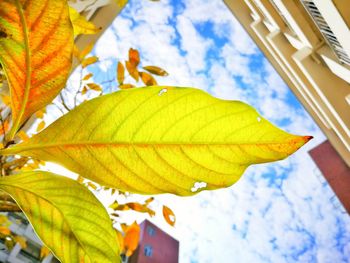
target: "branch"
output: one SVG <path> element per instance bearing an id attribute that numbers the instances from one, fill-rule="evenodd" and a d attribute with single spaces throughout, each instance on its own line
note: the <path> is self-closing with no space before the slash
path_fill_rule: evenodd
<path id="1" fill-rule="evenodd" d="M 63 97 L 62 92 L 59 93 L 59 94 L 61 101 L 62 104 L 64 108 L 68 111 L 72 110 L 66 105 L 66 104 Z"/>

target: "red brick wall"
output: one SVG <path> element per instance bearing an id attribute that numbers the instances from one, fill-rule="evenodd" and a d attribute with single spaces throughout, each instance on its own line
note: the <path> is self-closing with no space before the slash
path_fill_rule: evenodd
<path id="1" fill-rule="evenodd" d="M 350 169 L 344 161 L 332 146 L 329 141 L 325 141 L 313 149 L 309 151 L 309 153 L 316 164 L 345 208 L 350 215 Z"/>
<path id="2" fill-rule="evenodd" d="M 150 222 L 146 220 L 141 224 L 141 233 L 139 246 L 135 253 L 130 257 L 129 262 L 132 263 L 178 263 L 179 243 L 178 241 L 167 234 Z M 150 256 L 145 255 L 145 246 L 151 247 L 152 252 Z M 151 236 L 149 228 L 153 228 L 154 232 Z"/>

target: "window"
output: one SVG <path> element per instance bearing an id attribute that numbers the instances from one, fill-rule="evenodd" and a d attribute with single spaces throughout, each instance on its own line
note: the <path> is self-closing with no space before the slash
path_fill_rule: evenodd
<path id="1" fill-rule="evenodd" d="M 148 257 L 151 257 L 152 255 L 153 250 L 151 245 L 145 245 L 144 250 L 144 255 Z"/>
<path id="2" fill-rule="evenodd" d="M 153 227 L 149 226 L 147 228 L 147 232 L 149 235 L 150 236 L 154 236 L 155 234 L 155 229 Z"/>
<path id="3" fill-rule="evenodd" d="M 29 242 L 27 242 L 27 247 L 23 249 L 23 247 L 20 251 L 17 256 L 17 258 L 24 262 L 31 262 L 35 263 L 40 262 L 40 246 L 37 246 L 36 244 Z"/>

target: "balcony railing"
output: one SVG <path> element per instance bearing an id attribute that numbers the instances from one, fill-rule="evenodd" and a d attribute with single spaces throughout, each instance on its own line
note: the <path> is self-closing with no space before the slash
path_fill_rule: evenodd
<path id="1" fill-rule="evenodd" d="M 341 45 L 326 21 L 315 4 L 313 0 L 301 0 L 302 3 L 317 26 L 327 42 L 339 60 L 340 62 L 345 64 L 350 65 L 350 58 Z"/>

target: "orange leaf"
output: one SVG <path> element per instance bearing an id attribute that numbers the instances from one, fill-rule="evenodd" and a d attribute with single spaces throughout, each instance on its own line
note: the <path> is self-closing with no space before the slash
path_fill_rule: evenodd
<path id="1" fill-rule="evenodd" d="M 138 50 L 131 48 L 129 50 L 129 61 L 133 66 L 134 67 L 136 68 L 140 62 L 140 59 Z"/>
<path id="2" fill-rule="evenodd" d="M 122 85 L 124 81 L 125 75 L 125 69 L 122 63 L 120 62 L 118 62 L 117 71 L 117 78 L 119 85 Z"/>
<path id="3" fill-rule="evenodd" d="M 45 246 L 43 246 L 42 248 L 41 246 L 40 255 L 40 259 L 42 259 L 46 257 L 51 253 L 49 249 Z"/>
<path id="4" fill-rule="evenodd" d="M 86 86 L 84 86 L 82 90 L 81 94 L 84 95 L 86 94 L 88 90 Z"/>
<path id="5" fill-rule="evenodd" d="M 88 182 L 87 185 L 94 190 L 97 190 L 97 185 L 91 182 Z"/>
<path id="6" fill-rule="evenodd" d="M 89 80 L 93 75 L 94 74 L 90 73 L 85 76 L 83 78 L 84 81 Z"/>
<path id="7" fill-rule="evenodd" d="M 128 61 L 126 61 L 125 64 L 128 71 L 131 77 L 135 79 L 137 82 L 139 79 L 139 73 L 135 65 L 131 63 Z"/>
<path id="8" fill-rule="evenodd" d="M 97 62 L 98 61 L 98 57 L 94 56 L 90 57 L 89 57 L 85 59 L 81 62 L 82 68 L 86 68 L 88 66 Z"/>
<path id="9" fill-rule="evenodd" d="M 151 197 L 145 200 L 145 204 L 147 205 L 152 202 L 154 201 L 154 197 Z"/>
<path id="10" fill-rule="evenodd" d="M 145 72 L 141 72 L 139 73 L 143 82 L 146 86 L 150 86 L 157 85 L 157 83 L 155 79 L 149 74 Z"/>
<path id="11" fill-rule="evenodd" d="M 29 138 L 29 136 L 22 130 L 18 132 L 17 135 L 22 141 L 27 141 Z"/>
<path id="12" fill-rule="evenodd" d="M 11 140 L 19 128 L 33 113 L 42 108 L 51 102 L 65 85 L 66 81 L 71 69 L 73 46 L 73 31 L 69 16 L 69 8 L 66 0 L 47 0 L 45 1 L 23 1 L 0 1 L 0 30 L 1 34 L 0 41 L 0 60 L 7 77 L 9 83 L 11 96 L 11 104 L 13 124 L 8 138 Z"/>
<path id="13" fill-rule="evenodd" d="M 80 59 L 80 52 L 77 46 L 75 45 L 77 44 L 74 44 L 73 49 L 73 56 L 79 59 Z"/>
<path id="14" fill-rule="evenodd" d="M 87 86 L 92 90 L 100 92 L 102 91 L 102 89 L 100 85 L 93 83 L 88 83 Z"/>
<path id="15" fill-rule="evenodd" d="M 94 46 L 94 45 L 93 41 L 92 43 L 87 44 L 84 48 L 79 54 L 79 60 L 83 60 L 92 50 Z"/>
<path id="16" fill-rule="evenodd" d="M 163 206 L 163 216 L 166 221 L 169 225 L 173 226 L 175 225 L 176 219 L 175 215 L 172 210 L 168 207 L 167 206 Z"/>
<path id="17" fill-rule="evenodd" d="M 84 178 L 80 175 L 78 175 L 77 181 L 81 184 L 85 183 L 84 182 Z"/>
<path id="18" fill-rule="evenodd" d="M 11 106 L 11 100 L 10 96 L 6 95 L 1 95 L 1 99 L 3 103 L 7 106 Z"/>
<path id="19" fill-rule="evenodd" d="M 6 133 L 8 131 L 9 127 L 9 121 L 7 120 L 5 120 L 1 126 L 0 124 L 0 135 L 2 135 Z"/>
<path id="20" fill-rule="evenodd" d="M 135 88 L 135 86 L 131 84 L 122 84 L 124 85 L 120 85 L 119 88 L 122 89 L 128 89 Z"/>
<path id="21" fill-rule="evenodd" d="M 15 236 L 14 239 L 15 242 L 19 243 L 22 249 L 28 248 L 27 247 L 27 241 L 24 237 L 20 236 Z"/>
<path id="22" fill-rule="evenodd" d="M 42 119 L 43 119 L 45 112 L 46 114 L 46 109 L 42 109 L 38 111 L 35 113 L 35 114 L 37 118 Z"/>
<path id="23" fill-rule="evenodd" d="M 142 68 L 149 72 L 156 75 L 161 76 L 168 76 L 169 74 L 163 69 L 159 67 L 155 66 L 146 66 Z"/>
<path id="24" fill-rule="evenodd" d="M 11 232 L 8 227 L 4 226 L 0 226 L 0 234 L 5 235 L 10 235 Z"/>
<path id="25" fill-rule="evenodd" d="M 151 209 L 146 206 L 148 205 L 144 205 L 137 203 L 134 202 L 125 204 L 127 206 L 131 209 L 138 212 L 147 213 L 151 216 L 154 216 L 155 214 L 155 212 Z"/>
<path id="26" fill-rule="evenodd" d="M 119 243 L 120 251 L 123 252 L 124 252 L 125 249 L 124 244 L 124 240 L 123 236 L 120 231 L 116 230 L 118 243 Z"/>
<path id="27" fill-rule="evenodd" d="M 45 124 L 46 125 L 44 120 L 40 122 L 37 127 L 36 131 L 38 132 L 45 128 Z"/>
<path id="28" fill-rule="evenodd" d="M 121 223 L 123 224 L 120 224 L 123 232 L 126 233 L 128 229 L 128 227 L 125 223 Z"/>
<path id="29" fill-rule="evenodd" d="M 135 221 L 133 224 L 127 227 L 125 234 L 124 240 L 124 244 L 126 251 L 126 256 L 129 257 L 131 256 L 138 246 L 140 235 L 140 227 Z"/>

